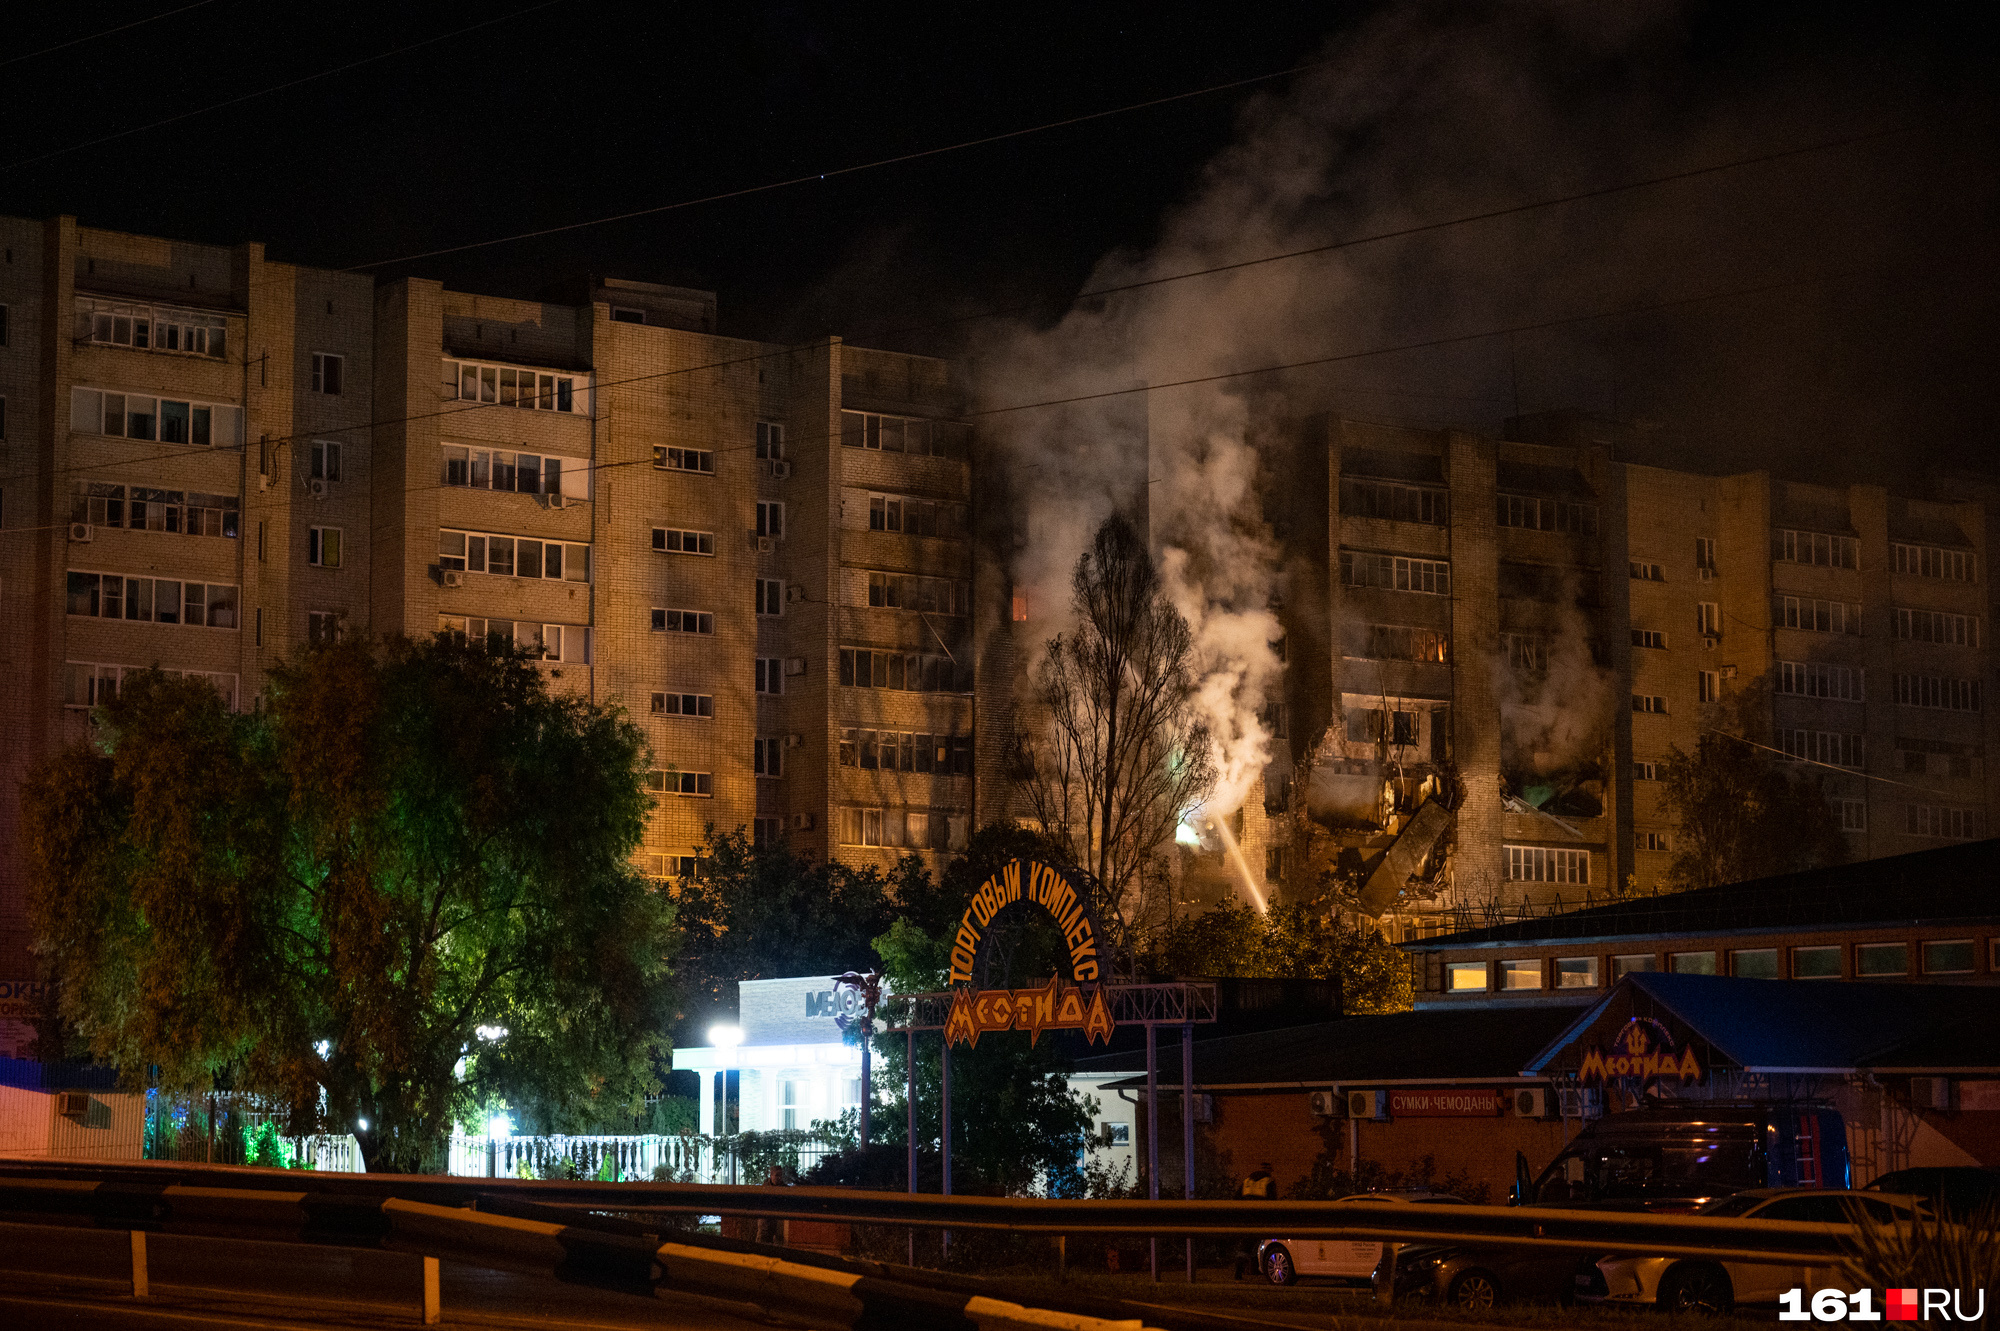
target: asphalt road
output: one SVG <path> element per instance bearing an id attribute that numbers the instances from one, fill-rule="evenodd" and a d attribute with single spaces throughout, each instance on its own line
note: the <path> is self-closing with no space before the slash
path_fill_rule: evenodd
<path id="1" fill-rule="evenodd" d="M 421 1258 L 401 1253 L 157 1234 L 147 1235 L 151 1299 L 137 1302 L 129 1294 L 130 1252 L 127 1232 L 0 1224 L 0 1326 L 36 1331 L 46 1328 L 151 1327 L 361 1327 L 418 1325 L 421 1320 Z M 560 1283 L 551 1279 L 444 1262 L 440 1267 L 440 1301 L 445 1325 L 504 1327 L 688 1328 L 703 1331 L 741 1331 L 770 1323 L 681 1300 L 652 1300 Z"/>

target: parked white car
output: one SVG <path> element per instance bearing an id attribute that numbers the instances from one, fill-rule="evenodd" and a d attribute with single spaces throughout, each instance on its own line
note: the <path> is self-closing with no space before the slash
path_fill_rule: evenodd
<path id="1" fill-rule="evenodd" d="M 1275 1285 L 1291 1285 L 1301 1276 L 1370 1279 L 1384 1254 L 1385 1245 L 1377 1241 L 1273 1238 L 1262 1241 L 1257 1249 L 1257 1269 Z M 1339 1197 L 1337 1202 L 1437 1204 L 1465 1205 L 1464 1199 L 1448 1194 L 1425 1190 L 1386 1190 Z"/>
<path id="2" fill-rule="evenodd" d="M 1641 1256 L 1614 1254 L 1578 1271 L 1576 1296 L 1580 1301 L 1617 1305 L 1656 1305 L 1666 1310 L 1721 1314 L 1743 1304 L 1773 1305 L 1787 1291 L 1800 1288 L 1808 1299 L 1819 1288 L 1853 1293 L 1858 1287 L 1836 1259 L 1813 1265 Z M 1721 1198 L 1698 1209 L 1696 1215 L 1833 1224 L 1854 1224 L 1855 1208 L 1881 1223 L 1907 1218 L 1926 1203 L 1914 1197 L 1835 1189 L 1753 1189 Z"/>

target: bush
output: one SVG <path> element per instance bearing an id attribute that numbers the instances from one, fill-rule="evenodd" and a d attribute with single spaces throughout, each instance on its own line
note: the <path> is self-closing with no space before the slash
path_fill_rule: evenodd
<path id="1" fill-rule="evenodd" d="M 1843 1265 L 1859 1284 L 1875 1288 L 1949 1288 L 1974 1301 L 1983 1295 L 1987 1307 L 2000 1311 L 2000 1201 L 1989 1201 L 1970 1212 L 1948 1218 L 1920 1211 L 1908 1221 L 1882 1221 L 1871 1218 L 1863 1208 L 1849 1205 L 1856 1233 Z"/>

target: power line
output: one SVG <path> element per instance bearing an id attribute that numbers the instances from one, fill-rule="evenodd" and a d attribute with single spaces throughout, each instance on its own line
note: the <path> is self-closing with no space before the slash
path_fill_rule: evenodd
<path id="1" fill-rule="evenodd" d="M 1707 727 L 1708 733 L 1715 734 L 1761 750 L 1775 754 L 1790 761 L 1824 768 L 1842 775 L 1854 777 L 1917 791 L 1935 798 L 1940 796 L 1941 792 L 1864 772 L 1790 754 L 1781 749 L 1712 727 Z"/>
<path id="2" fill-rule="evenodd" d="M 487 19 L 450 32 L 431 37 L 303 77 L 230 98 L 144 125 L 120 131 L 0 165 L 0 172 L 10 171 L 88 148 L 143 133 L 289 89 L 329 78 L 345 72 L 527 15 L 563 2 L 559 0 L 542 1 L 502 16 Z"/>
<path id="3" fill-rule="evenodd" d="M 196 0 L 196 2 L 144 18 L 0 61 L 0 68 L 49 54 L 145 25 L 213 3 L 213 0 Z"/>

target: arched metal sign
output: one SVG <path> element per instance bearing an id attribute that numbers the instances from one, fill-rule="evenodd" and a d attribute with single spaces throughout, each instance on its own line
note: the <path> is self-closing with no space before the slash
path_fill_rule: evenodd
<path id="1" fill-rule="evenodd" d="M 975 983 L 994 920 L 1007 911 L 1031 906 L 1045 911 L 1061 931 L 1069 957 L 1069 979 L 1078 985 L 1099 983 L 1106 966 L 1101 930 L 1068 871 L 1031 859 L 1019 859 L 1010 862 L 983 883 L 970 899 L 954 937 L 949 983 L 954 987 Z"/>

